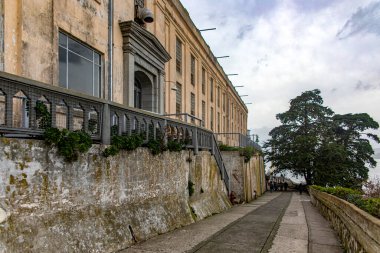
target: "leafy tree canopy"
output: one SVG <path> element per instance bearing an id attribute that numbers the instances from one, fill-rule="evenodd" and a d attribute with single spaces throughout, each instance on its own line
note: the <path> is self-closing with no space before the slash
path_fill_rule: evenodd
<path id="1" fill-rule="evenodd" d="M 278 172 L 286 170 L 305 177 L 307 184 L 314 184 L 328 186 L 360 187 L 368 178 L 368 167 L 376 167 L 376 162 L 372 156 L 374 152 L 370 144 L 369 139 L 379 142 L 379 137 L 366 131 L 373 129 L 378 129 L 380 125 L 366 113 L 337 115 L 330 108 L 323 106 L 323 100 L 318 89 L 314 90 L 305 92 L 290 101 L 290 107 L 288 111 L 279 114 L 275 117 L 281 121 L 281 125 L 271 130 L 270 134 L 271 138 L 264 144 L 266 160 L 271 162 Z"/>

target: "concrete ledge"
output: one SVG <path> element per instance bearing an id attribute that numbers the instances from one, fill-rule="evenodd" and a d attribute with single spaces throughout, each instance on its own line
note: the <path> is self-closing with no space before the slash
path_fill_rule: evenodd
<path id="1" fill-rule="evenodd" d="M 374 217 L 350 203 L 332 195 L 310 188 L 309 191 L 312 202 L 331 223 L 334 228 L 338 233 L 341 239 L 343 245 L 348 252 L 366 252 L 373 253 L 380 252 L 380 220 Z"/>

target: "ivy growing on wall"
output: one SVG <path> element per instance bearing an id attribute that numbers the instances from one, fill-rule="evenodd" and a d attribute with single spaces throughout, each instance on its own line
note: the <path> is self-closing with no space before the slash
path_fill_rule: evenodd
<path id="1" fill-rule="evenodd" d="M 53 146 L 57 147 L 59 154 L 65 157 L 65 160 L 69 162 L 76 161 L 78 158 L 80 153 L 86 153 L 92 145 L 92 141 L 90 135 L 83 131 L 70 131 L 66 129 L 59 130 L 61 129 L 51 127 L 52 123 L 52 118 L 48 108 L 46 104 L 42 101 L 37 101 L 35 107 L 34 107 L 36 115 L 36 123 L 39 129 L 45 129 L 43 136 L 46 143 Z"/>
<path id="2" fill-rule="evenodd" d="M 78 159 L 80 153 L 84 153 L 88 151 L 92 145 L 92 141 L 90 135 L 82 131 L 70 131 L 66 129 L 61 130 L 56 128 L 47 128 L 44 133 L 44 137 L 46 144 L 56 146 L 60 155 L 64 156 L 66 161 L 70 162 L 75 161 Z"/>

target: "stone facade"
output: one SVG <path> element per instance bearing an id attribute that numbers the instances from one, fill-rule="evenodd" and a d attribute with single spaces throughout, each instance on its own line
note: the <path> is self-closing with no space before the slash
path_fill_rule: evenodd
<path id="1" fill-rule="evenodd" d="M 0 252 L 58 252 L 97 252 L 112 252 L 125 248 L 134 243 L 188 224 L 212 214 L 228 209 L 230 205 L 213 156 L 204 151 L 195 156 L 191 151 L 174 152 L 165 152 L 157 156 L 152 156 L 147 148 L 139 148 L 132 152 L 122 152 L 111 159 L 100 156 L 104 146 L 94 145 L 87 154 L 82 154 L 77 162 L 67 163 L 52 149 L 46 146 L 43 141 L 0 138 Z M 189 200 L 188 179 L 194 183 L 195 193 Z"/>
<path id="2" fill-rule="evenodd" d="M 262 195 L 265 191 L 265 169 L 263 159 L 263 157 L 259 156 L 253 156 L 248 163 L 244 163 L 244 157 L 240 156 L 239 151 L 222 151 L 222 157 L 229 175 L 230 181 L 230 191 L 233 191 L 236 198 L 236 202 L 249 202 L 253 200 L 257 197 Z"/>
<path id="3" fill-rule="evenodd" d="M 57 86 L 60 85 L 60 32 L 89 48 L 101 56 L 101 71 L 99 96 L 125 105 L 134 106 L 135 86 L 136 82 L 149 83 L 148 90 L 142 91 L 142 109 L 164 114 L 188 113 L 202 119 L 205 127 L 216 132 L 229 132 L 246 134 L 248 109 L 237 93 L 200 33 L 193 23 L 188 13 L 179 0 L 159 0 L 145 1 L 145 6 L 153 12 L 155 21 L 141 27 L 149 36 L 137 33 L 126 37 L 125 24 L 134 20 L 135 11 L 134 0 L 16 0 L 8 1 L 0 0 L 0 42 L 0 69 L 6 72 Z M 177 63 L 177 50 L 176 43 L 177 39 L 181 44 L 181 60 Z M 239 139 L 232 138 L 221 140 L 230 145 L 236 145 Z M 138 43 L 146 40 L 147 36 L 155 39 L 153 44 Z M 110 3 L 113 3 L 113 20 L 109 23 Z M 175 92 L 176 85 L 181 85 L 181 93 Z M 137 51 L 132 45 L 142 45 Z M 181 71 L 176 70 L 179 63 Z M 110 48 L 110 38 L 112 38 L 112 45 Z M 112 24 L 112 29 L 107 28 Z M 112 36 L 108 37 L 111 30 Z"/>
<path id="4" fill-rule="evenodd" d="M 348 202 L 332 195 L 309 188 L 312 203 L 316 206 L 319 210 L 331 223 L 333 227 L 338 233 L 345 248 L 346 252 L 351 252 L 355 253 L 364 252 L 373 253 L 380 252 L 380 220 L 372 216 Z"/>

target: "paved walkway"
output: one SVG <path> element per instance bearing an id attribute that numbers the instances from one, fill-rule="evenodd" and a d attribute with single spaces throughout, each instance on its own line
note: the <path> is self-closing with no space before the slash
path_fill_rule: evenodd
<path id="1" fill-rule="evenodd" d="M 161 235 L 122 251 L 122 253 L 151 252 L 269 252 L 273 253 L 282 252 L 295 252 L 304 253 L 321 252 L 328 253 L 343 252 L 335 233 L 327 222 L 310 203 L 309 196 L 291 192 L 283 193 L 275 192 L 265 194 L 257 200 L 247 204 L 235 207 L 221 214 L 216 215 L 177 230 Z"/>

